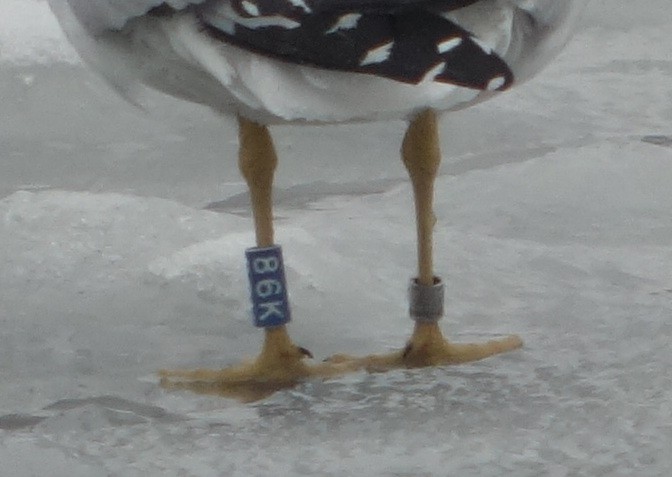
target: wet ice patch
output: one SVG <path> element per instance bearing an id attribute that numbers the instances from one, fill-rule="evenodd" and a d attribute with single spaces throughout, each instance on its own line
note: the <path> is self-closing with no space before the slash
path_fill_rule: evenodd
<path id="1" fill-rule="evenodd" d="M 666 147 L 672 147 L 672 136 L 664 135 L 650 135 L 642 137 L 642 142 L 655 145 Z"/>
<path id="2" fill-rule="evenodd" d="M 100 396 L 89 398 L 62 400 L 45 407 L 43 412 L 50 413 L 34 426 L 37 431 L 47 434 L 56 435 L 64 435 L 76 433 L 94 433 L 108 428 L 139 425 L 154 422 L 173 422 L 182 418 L 170 413 L 159 407 L 132 401 L 114 396 Z"/>

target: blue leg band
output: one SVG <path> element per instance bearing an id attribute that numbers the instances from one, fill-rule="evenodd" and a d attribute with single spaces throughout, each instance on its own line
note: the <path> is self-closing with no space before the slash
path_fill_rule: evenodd
<path id="1" fill-rule="evenodd" d="M 273 246 L 265 248 L 251 248 L 246 250 L 246 254 L 251 296 L 254 325 L 258 327 L 274 327 L 287 324 L 291 319 L 281 246 Z"/>

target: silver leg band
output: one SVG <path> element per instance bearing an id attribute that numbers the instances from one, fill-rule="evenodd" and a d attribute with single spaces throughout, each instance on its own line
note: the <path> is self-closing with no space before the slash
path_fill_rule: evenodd
<path id="1" fill-rule="evenodd" d="M 434 284 L 430 286 L 419 284 L 417 279 L 412 279 L 409 286 L 409 310 L 411 318 L 416 321 L 429 323 L 438 321 L 444 316 L 444 285 L 442 281 L 439 277 L 434 277 Z"/>

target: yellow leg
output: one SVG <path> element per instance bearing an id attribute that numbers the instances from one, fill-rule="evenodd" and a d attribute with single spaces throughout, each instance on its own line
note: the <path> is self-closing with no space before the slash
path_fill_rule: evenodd
<path id="1" fill-rule="evenodd" d="M 418 251 L 418 284 L 431 286 L 434 282 L 433 259 L 433 230 L 436 220 L 433 209 L 434 185 L 441 159 L 440 145 L 436 114 L 432 111 L 424 111 L 409 125 L 402 147 L 402 159 L 409 173 L 413 187 L 416 211 Z M 451 344 L 444 339 L 436 321 L 430 323 L 417 321 L 410 341 L 402 356 L 405 364 L 413 367 L 473 361 L 520 347 L 522 343 L 519 337 L 513 336 L 481 344 Z"/>
<path id="2" fill-rule="evenodd" d="M 278 161 L 272 139 L 267 127 L 250 121 L 240 117 L 239 122 L 239 168 L 247 183 L 250 194 L 255 225 L 256 242 L 258 247 L 269 247 L 274 245 L 273 214 L 272 209 L 272 190 L 274 175 Z M 255 364 L 260 370 L 266 370 L 275 375 L 283 369 L 289 370 L 289 374 L 301 374 L 304 354 L 296 352 L 297 347 L 291 342 L 286 326 L 265 329 L 265 337 L 262 352 Z"/>
<path id="3" fill-rule="evenodd" d="M 429 110 L 418 115 L 409 125 L 402 146 L 402 159 L 409 173 L 413 188 L 416 212 L 418 257 L 418 285 L 433 286 L 435 279 L 433 268 L 433 230 L 436 220 L 433 209 L 434 184 L 440 163 L 441 156 L 436 114 Z M 382 370 L 401 367 L 409 368 L 461 363 L 478 360 L 497 354 L 516 349 L 522 346 L 522 340 L 517 336 L 510 336 L 484 343 L 464 344 L 449 343 L 443 336 L 437 321 L 416 321 L 412 336 L 405 349 L 385 355 L 374 355 L 359 359 L 339 355 L 333 359 L 338 362 L 346 362 L 353 359 L 366 368 L 372 370 Z"/>
<path id="4" fill-rule="evenodd" d="M 342 363 L 332 362 L 309 365 L 304 361 L 310 354 L 306 349 L 296 346 L 291 340 L 285 325 L 265 329 L 263 347 L 258 357 L 254 360 L 220 370 L 199 369 L 195 370 L 160 370 L 161 385 L 168 389 L 185 389 L 204 394 L 214 394 L 238 399 L 247 402 L 261 399 L 280 389 L 293 386 L 303 379 L 311 377 L 327 377 L 345 373 L 357 366 L 354 362 Z M 266 127 L 239 117 L 239 168 L 249 187 L 253 211 L 257 247 L 268 247 L 274 244 L 272 204 L 272 189 L 274 173 L 277 165 L 277 158 L 270 133 Z"/>
<path id="5" fill-rule="evenodd" d="M 433 209 L 434 184 L 441 158 L 436 116 L 433 111 L 425 111 L 410 123 L 402 144 L 402 160 L 408 171 L 411 179 L 414 194 L 416 214 L 418 261 L 418 282 L 423 285 L 432 285 L 434 281 L 433 264 L 433 230 L 436 220 Z"/>

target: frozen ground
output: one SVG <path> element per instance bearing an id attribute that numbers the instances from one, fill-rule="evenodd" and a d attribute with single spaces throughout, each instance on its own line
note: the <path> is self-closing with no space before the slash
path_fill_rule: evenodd
<path id="1" fill-rule="evenodd" d="M 518 331 L 527 343 L 522 351 L 466 366 L 375 375 L 358 374 L 326 382 L 310 382 L 252 405 L 158 389 L 154 372 L 169 366 L 222 366 L 254 354 L 261 338 L 248 322 L 243 249 L 253 242 L 252 229 L 235 166 L 235 132 L 230 122 L 221 122 L 206 111 L 156 96 L 145 115 L 124 104 L 78 65 L 41 1 L 1 0 L 0 11 L 0 476 L 261 476 L 265 475 L 496 476 L 667 476 L 672 468 L 672 316 L 672 60 L 669 0 L 649 0 L 645 9 L 626 0 L 595 1 L 579 34 L 563 56 L 533 83 L 474 109 L 445 118 L 442 124 L 445 162 L 438 186 L 437 267 L 448 281 L 446 331 L 459 340 Z M 405 316 L 405 287 L 414 265 L 414 242 L 411 197 L 396 152 L 403 124 L 393 123 L 360 127 L 277 129 L 281 162 L 277 236 L 285 248 L 295 313 L 292 335 L 321 358 L 336 352 L 369 353 L 403 345 L 412 324 Z"/>

